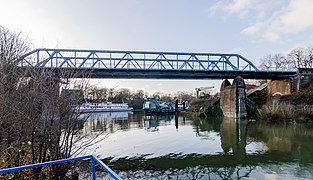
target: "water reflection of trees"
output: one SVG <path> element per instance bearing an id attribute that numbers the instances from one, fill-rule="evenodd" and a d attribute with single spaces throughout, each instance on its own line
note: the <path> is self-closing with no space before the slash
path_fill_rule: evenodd
<path id="1" fill-rule="evenodd" d="M 268 162 L 273 161 L 286 162 L 313 163 L 313 130 L 305 124 L 275 124 L 263 122 L 249 122 L 246 120 L 241 120 L 240 125 L 234 120 L 224 118 L 221 124 L 220 132 L 222 149 L 223 149 L 225 154 L 233 154 L 235 159 L 243 159 L 250 158 L 250 156 L 259 156 L 263 154 L 267 155 L 259 162 Z M 246 149 L 247 145 L 258 142 L 265 145 L 262 152 L 258 152 L 258 150 L 253 147 L 252 151 L 247 155 Z"/>
<path id="2" fill-rule="evenodd" d="M 217 116 L 209 116 L 205 119 L 197 117 L 191 117 L 192 123 L 194 127 L 197 136 L 207 139 L 212 132 L 219 132 L 221 139 L 221 146 L 225 154 L 232 154 L 237 155 L 233 158 L 244 158 L 246 153 L 245 149 L 246 145 L 247 127 L 247 120 L 241 120 L 239 126 L 236 119 Z"/>
<path id="3" fill-rule="evenodd" d="M 301 163 L 313 163 L 313 129 L 306 124 L 277 124 L 262 122 L 251 123 L 248 127 L 248 132 L 247 136 L 250 138 L 246 142 L 260 141 L 264 142 L 268 148 L 268 153 L 275 154 L 283 154 L 286 156 L 283 160 L 293 161 L 297 160 Z"/>
<path id="4" fill-rule="evenodd" d="M 141 113 L 130 113 L 126 112 L 118 113 L 109 113 L 105 112 L 107 113 L 98 113 L 88 114 L 89 118 L 87 119 L 89 119 L 84 125 L 84 133 L 98 132 L 100 131 L 108 133 L 113 133 L 118 130 L 128 130 L 132 128 L 134 129 L 139 128 L 145 128 L 149 130 L 152 128 L 154 129 L 158 129 L 157 127 L 161 125 L 169 125 L 174 118 L 173 114 L 169 115 L 157 116 L 145 116 Z M 183 117 L 179 117 L 180 121 L 184 118 Z"/>
<path id="5" fill-rule="evenodd" d="M 221 138 L 221 147 L 224 152 L 220 154 L 212 155 L 195 154 L 181 155 L 171 155 L 148 159 L 135 159 L 131 158 L 127 160 L 120 159 L 111 164 L 120 174 L 122 178 L 128 178 L 141 179 L 140 177 L 147 179 L 158 177 L 159 179 L 229 179 L 249 177 L 257 165 L 264 164 L 269 165 L 277 162 L 288 163 L 292 162 L 309 163 L 313 163 L 313 130 L 303 125 L 293 125 L 271 124 L 259 122 L 255 122 L 241 121 L 240 125 L 233 119 L 225 119 L 211 117 L 207 119 L 195 118 L 187 118 L 187 120 L 182 115 L 177 118 L 177 125 L 192 125 L 197 136 L 205 136 L 212 132 L 219 133 Z M 100 128 L 104 126 L 112 133 L 118 129 L 122 129 L 127 130 L 131 128 L 144 128 L 146 122 L 150 123 L 149 127 L 157 127 L 165 125 L 173 125 L 174 116 L 144 116 L 140 113 L 130 114 L 127 121 L 118 122 L 107 124 L 108 122 L 94 121 L 94 129 Z M 260 152 L 253 152 L 247 153 L 246 149 L 249 144 L 259 142 L 267 147 L 266 151 Z"/>
<path id="6" fill-rule="evenodd" d="M 215 117 L 211 116 L 206 118 L 206 119 L 201 118 L 192 116 L 193 117 L 188 117 L 189 120 L 191 120 L 191 124 L 193 125 L 196 132 L 196 135 L 202 137 L 207 137 L 210 132 L 211 131 L 218 132 L 220 131 L 221 117 Z"/>

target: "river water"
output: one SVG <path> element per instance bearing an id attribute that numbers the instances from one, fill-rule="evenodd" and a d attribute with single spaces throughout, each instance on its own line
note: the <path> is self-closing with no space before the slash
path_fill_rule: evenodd
<path id="1" fill-rule="evenodd" d="M 219 117 L 209 117 L 202 119 L 196 116 L 173 115 L 157 116 L 145 116 L 141 113 L 133 113 L 121 112 L 119 113 L 94 113 L 84 125 L 83 134 L 93 136 L 95 143 L 84 151 L 85 154 L 95 154 L 114 170 L 122 179 L 248 179 L 313 179 L 313 126 L 309 124 L 271 124 L 266 122 L 242 120 L 238 124 L 235 120 Z M 107 174 L 97 172 L 100 179 L 108 179 Z"/>

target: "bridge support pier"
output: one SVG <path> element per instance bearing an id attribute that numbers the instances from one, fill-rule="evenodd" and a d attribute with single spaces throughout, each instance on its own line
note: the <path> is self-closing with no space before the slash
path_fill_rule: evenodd
<path id="1" fill-rule="evenodd" d="M 57 106 L 57 100 L 60 95 L 60 78 L 50 71 L 36 71 L 34 76 L 30 79 L 30 86 L 36 90 L 36 97 L 34 97 L 36 102 L 36 112 L 35 110 L 36 115 L 41 116 L 45 115 L 46 116 L 50 114 L 53 116 L 54 114 L 58 112 L 55 112 L 58 107 Z"/>
<path id="2" fill-rule="evenodd" d="M 221 95 L 220 100 L 220 107 L 225 117 L 236 118 L 246 118 L 247 116 L 246 94 L 245 89 L 245 84 L 243 78 L 239 76 L 237 76 L 233 81 L 232 86 L 230 83 L 227 79 L 223 81 L 220 90 Z"/>

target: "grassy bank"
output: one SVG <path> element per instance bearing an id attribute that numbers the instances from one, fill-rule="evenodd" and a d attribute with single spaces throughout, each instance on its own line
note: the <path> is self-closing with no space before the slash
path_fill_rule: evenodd
<path id="1" fill-rule="evenodd" d="M 299 92 L 294 93 L 289 96 L 281 97 L 280 102 L 278 103 L 274 103 L 263 105 L 259 110 L 258 108 L 257 116 L 259 119 L 277 122 L 313 122 L 313 81 L 311 81 L 304 89 Z"/>
<path id="2" fill-rule="evenodd" d="M 313 122 L 313 106 L 303 105 L 293 105 L 289 103 L 281 102 L 283 103 L 275 103 L 264 105 L 263 104 L 262 108 L 258 109 L 258 117 L 259 119 L 264 120 L 275 122 L 298 122 L 296 123 L 303 122 Z"/>

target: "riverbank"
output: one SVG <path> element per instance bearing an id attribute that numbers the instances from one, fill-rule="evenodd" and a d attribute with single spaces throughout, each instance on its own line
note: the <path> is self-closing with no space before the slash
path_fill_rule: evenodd
<path id="1" fill-rule="evenodd" d="M 223 114 L 219 106 L 219 104 L 215 104 L 217 105 L 213 105 L 203 109 L 202 111 L 191 111 L 189 110 L 183 113 L 187 116 L 190 117 L 194 116 L 193 117 L 207 118 L 205 117 L 219 117 L 223 116 Z"/>
<path id="2" fill-rule="evenodd" d="M 265 105 L 258 109 L 257 114 L 258 112 L 257 117 L 261 120 L 263 120 L 275 122 L 291 122 L 296 123 L 313 122 L 312 118 L 313 116 L 313 106 L 311 105 L 293 105 L 289 103 L 283 102 L 281 103 L 274 103 Z"/>
<path id="3" fill-rule="evenodd" d="M 295 93 L 285 97 L 281 97 L 279 101 L 277 102 L 269 103 L 265 105 L 258 109 L 257 114 L 257 118 L 261 120 L 271 121 L 276 122 L 289 122 L 300 123 L 313 122 L 313 84 L 310 84 L 304 89 L 300 92 Z"/>

